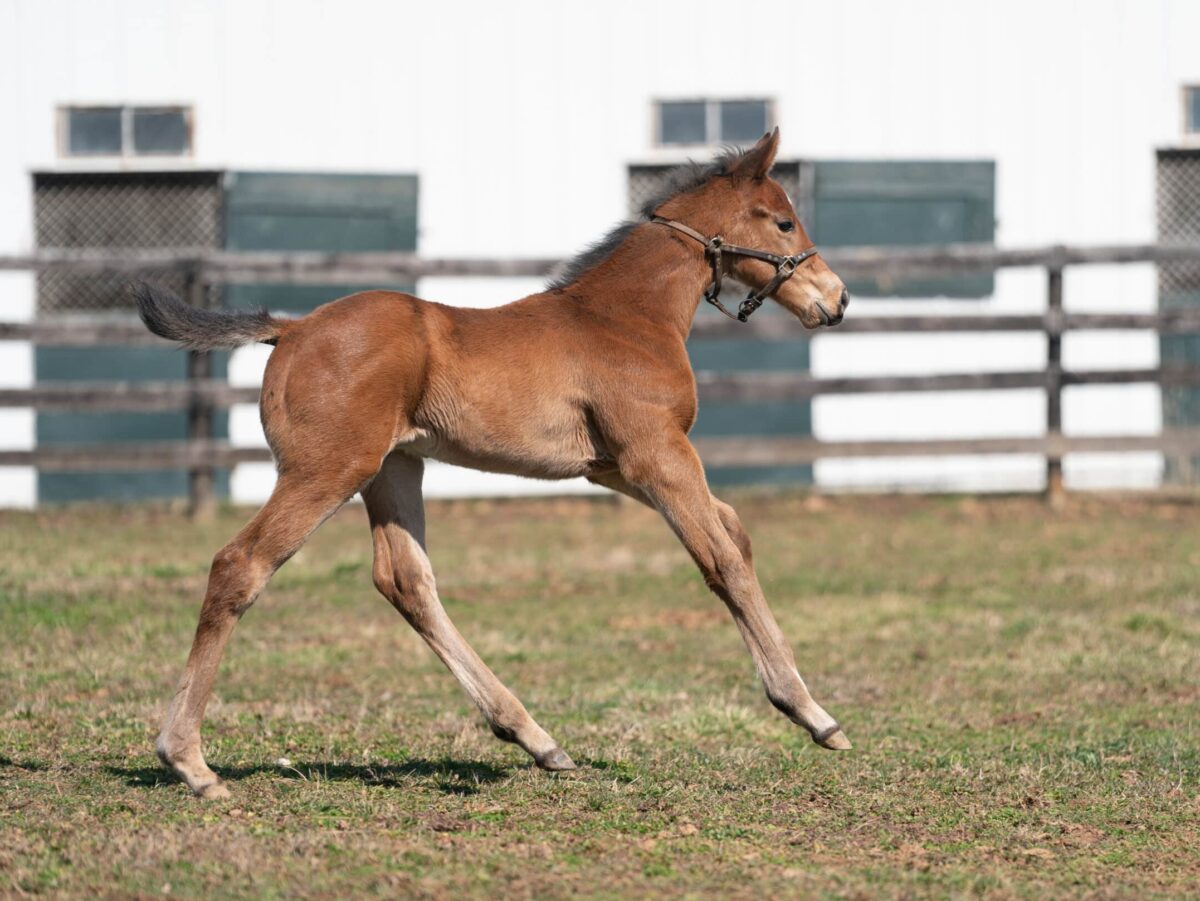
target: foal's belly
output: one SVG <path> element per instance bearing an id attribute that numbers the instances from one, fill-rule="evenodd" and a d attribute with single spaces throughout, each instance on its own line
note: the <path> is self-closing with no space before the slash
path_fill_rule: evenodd
<path id="1" fill-rule="evenodd" d="M 413 434 L 398 437 L 397 448 L 417 455 L 473 469 L 545 479 L 573 478 L 596 472 L 606 457 L 603 441 L 589 425 L 588 402 L 572 387 L 573 378 L 550 358 L 526 360 L 511 352 L 500 361 L 476 358 L 432 371 L 420 400 L 409 416 Z"/>
<path id="2" fill-rule="evenodd" d="M 400 438 L 395 447 L 399 451 L 446 463 L 478 470 L 543 479 L 563 479 L 584 476 L 612 467 L 602 453 L 598 453 L 587 436 L 564 435 L 458 435 L 422 428 Z"/>

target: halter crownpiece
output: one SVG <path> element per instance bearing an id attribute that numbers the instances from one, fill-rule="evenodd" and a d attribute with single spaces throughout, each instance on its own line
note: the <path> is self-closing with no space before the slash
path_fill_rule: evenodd
<path id="1" fill-rule="evenodd" d="M 667 226 L 703 244 L 705 255 L 712 266 L 713 280 L 704 293 L 704 299 L 728 317 L 744 323 L 776 289 L 793 275 L 800 263 L 819 253 L 815 245 L 798 254 L 784 256 L 769 252 L 725 243 L 720 235 L 708 238 L 685 224 L 654 215 L 651 222 Z M 775 274 L 769 282 L 757 291 L 751 290 L 739 306 L 736 315 L 730 312 L 719 299 L 723 275 L 722 254 L 749 257 L 773 264 L 776 268 Z"/>

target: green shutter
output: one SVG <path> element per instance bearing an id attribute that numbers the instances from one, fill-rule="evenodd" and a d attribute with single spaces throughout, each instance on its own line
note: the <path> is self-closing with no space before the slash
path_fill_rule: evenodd
<path id="1" fill-rule="evenodd" d="M 181 380 L 186 377 L 187 354 L 173 348 L 147 347 L 60 347 L 38 346 L 35 352 L 35 366 L 38 383 L 68 380 L 145 382 Z M 148 413 L 118 412 L 39 413 L 36 424 L 37 446 L 150 442 L 185 439 L 188 430 L 185 411 Z M 51 503 L 85 500 L 129 501 L 186 496 L 188 476 L 183 470 L 141 470 L 133 471 L 67 472 L 38 473 L 38 502 Z M 228 436 L 228 417 L 225 410 L 214 416 L 214 436 L 220 440 Z M 213 378 L 225 378 L 228 353 L 213 354 Z M 216 488 L 220 496 L 228 496 L 228 471 L 218 470 Z"/>
<path id="2" fill-rule="evenodd" d="M 819 246 L 895 246 L 993 242 L 995 223 L 995 163 L 988 161 L 819 161 L 815 163 L 813 210 L 810 233 Z M 913 297 L 942 296 L 977 299 L 994 293 L 992 274 L 968 275 L 900 281 L 882 278 L 849 281 L 848 287 L 853 295 Z"/>
<path id="3" fill-rule="evenodd" d="M 228 175 L 226 191 L 226 247 L 231 250 L 271 250 L 361 252 L 384 251 L 415 251 L 417 244 L 417 213 L 418 181 L 415 175 L 384 175 L 240 172 Z M 386 285 L 233 285 L 226 290 L 226 304 L 235 307 L 307 312 L 324 303 L 368 287 L 413 291 L 411 282 Z"/>

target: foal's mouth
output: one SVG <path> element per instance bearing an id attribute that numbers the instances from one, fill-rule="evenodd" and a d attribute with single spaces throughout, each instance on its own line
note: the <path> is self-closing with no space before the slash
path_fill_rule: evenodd
<path id="1" fill-rule="evenodd" d="M 814 301 L 821 320 L 821 325 L 827 327 L 839 324 L 843 319 L 842 313 L 835 317 L 831 315 L 820 300 Z"/>

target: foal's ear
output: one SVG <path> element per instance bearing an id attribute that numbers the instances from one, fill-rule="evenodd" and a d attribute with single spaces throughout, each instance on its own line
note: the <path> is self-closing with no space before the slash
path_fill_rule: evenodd
<path id="1" fill-rule="evenodd" d="M 754 146 L 740 157 L 731 169 L 730 174 L 739 178 L 761 179 L 767 176 L 774 162 L 778 149 L 780 136 L 778 126 L 773 131 L 764 135 Z"/>

